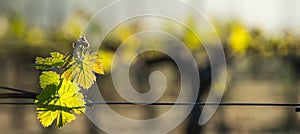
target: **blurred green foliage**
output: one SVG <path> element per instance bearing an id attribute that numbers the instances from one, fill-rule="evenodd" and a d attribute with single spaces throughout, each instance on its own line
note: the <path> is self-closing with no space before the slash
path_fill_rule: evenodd
<path id="1" fill-rule="evenodd" d="M 58 24 L 53 27 L 44 27 L 37 25 L 29 24 L 27 19 L 21 16 L 13 15 L 11 16 L 0 14 L 0 44 L 1 48 L 0 52 L 0 56 L 4 56 L 8 53 L 22 54 L 29 54 L 40 55 L 44 56 L 51 51 L 57 51 L 66 52 L 72 48 L 72 42 L 80 37 L 81 31 L 83 30 L 84 24 L 89 20 L 85 13 L 78 11 L 69 16 L 62 24 Z"/>
<path id="2" fill-rule="evenodd" d="M 0 42 L 2 48 L 0 51 L 0 56 L 9 53 L 31 54 L 44 56 L 51 51 L 57 51 L 64 52 L 68 51 L 72 48 L 72 44 L 80 35 L 85 25 L 92 15 L 80 10 L 74 12 L 60 24 L 57 24 L 50 28 L 47 28 L 36 25 L 30 25 L 24 17 L 16 15 L 9 16 L 4 14 L 0 15 Z M 257 55 L 264 57 L 279 56 L 299 56 L 299 35 L 290 33 L 287 31 L 283 33 L 274 33 L 273 35 L 265 34 L 264 31 L 259 28 L 251 28 L 236 20 L 225 22 L 221 22 L 217 20 L 213 20 L 212 23 L 226 51 L 226 56 L 236 56 L 234 57 Z M 104 68 L 105 72 L 109 72 L 114 50 L 110 50 L 111 47 L 116 48 L 126 41 L 128 53 L 133 52 L 139 49 L 139 44 L 143 43 L 143 40 L 132 39 L 128 40 L 130 37 L 143 30 L 147 25 L 135 20 L 134 23 L 122 24 L 116 27 L 104 40 L 104 46 L 100 49 L 103 53 L 101 54 L 104 59 Z M 206 37 L 200 37 L 192 31 L 197 28 L 197 23 L 192 17 L 188 17 L 186 23 L 190 29 L 178 24 L 171 24 L 172 22 L 165 23 L 165 31 L 169 32 L 180 39 L 194 54 L 200 62 L 202 57 L 207 55 L 202 53 L 206 50 L 204 50 L 201 44 L 201 38 L 208 38 Z M 92 30 L 96 34 L 101 31 L 101 27 L 93 25 Z M 164 40 L 156 41 L 163 47 L 167 47 L 168 42 Z M 155 56 L 160 56 L 154 52 L 148 57 Z M 124 57 L 124 61 L 127 56 Z"/>
<path id="3" fill-rule="evenodd" d="M 23 58 L 28 58 L 26 61 L 19 62 L 25 59 L 18 59 L 10 64 L 7 64 L 7 68 L 11 69 L 12 67 L 22 65 L 18 69 L 5 71 L 9 74 L 4 74 L 4 80 L 9 78 L 11 72 L 17 71 L 19 69 L 26 68 L 20 73 L 27 73 L 29 67 L 23 66 L 23 65 L 33 63 L 31 62 L 35 59 L 27 57 L 45 56 L 52 51 L 57 51 L 65 53 L 71 50 L 72 44 L 80 35 L 85 25 L 91 16 L 91 15 L 81 11 L 76 11 L 69 16 L 61 23 L 55 24 L 53 27 L 47 28 L 37 25 L 29 24 L 25 17 L 14 15 L 8 15 L 0 14 L 0 59 L 8 59 L 12 60 L 16 59 L 9 56 L 14 55 L 18 55 Z M 226 22 L 222 22 L 216 19 L 212 21 L 213 26 L 221 41 L 225 50 L 227 56 L 236 57 L 243 59 L 256 56 L 254 59 L 257 61 L 252 64 L 257 65 L 266 60 L 259 60 L 255 59 L 258 57 L 261 58 L 288 57 L 288 56 L 299 57 L 299 47 L 300 39 L 298 34 L 291 33 L 288 31 L 275 33 L 271 35 L 266 33 L 260 28 L 248 27 L 241 22 L 236 20 Z M 144 43 L 143 40 L 127 40 L 128 38 L 141 31 L 148 25 L 142 24 L 138 22 L 129 25 L 125 24 L 117 27 L 106 37 L 103 44 L 100 49 L 104 71 L 108 76 L 110 71 L 115 50 L 125 41 L 127 41 L 126 51 L 131 52 L 139 50 L 139 44 Z M 201 40 L 202 37 L 197 37 L 192 30 L 197 28 L 197 24 L 193 18 L 188 18 L 187 21 L 188 26 L 193 28 L 189 30 L 182 26 L 169 22 L 165 24 L 165 30 L 177 36 L 193 53 L 199 65 L 202 66 L 208 63 L 204 48 L 202 47 Z M 152 58 L 161 56 L 161 53 L 149 52 L 142 56 L 142 58 Z M 169 47 L 169 42 L 165 40 L 160 40 L 155 42 L 164 47 Z M 28 75 L 23 75 L 20 79 L 28 80 L 23 83 L 35 83 L 34 80 L 28 79 Z M 92 30 L 97 34 L 97 32 L 101 32 L 101 27 L 94 25 Z M 266 71 L 262 68 L 259 68 L 256 66 L 252 70 L 261 70 Z M 3 60 L 4 64 L 11 63 Z M 275 93 L 268 92 L 271 96 Z M 33 87 L 29 84 L 28 89 Z M 268 66 L 264 68 L 270 68 L 270 64 Z M 284 69 L 288 70 L 288 65 Z M 255 75 L 259 73 L 251 72 Z M 13 63 L 18 63 L 18 65 L 12 64 Z M 126 57 L 121 57 L 125 59 L 126 61 Z M 100 84 L 106 84 L 104 82 Z M 254 91 L 258 94 L 255 89 Z"/>
<path id="4" fill-rule="evenodd" d="M 248 27 L 241 22 L 237 20 L 233 20 L 226 22 L 220 22 L 217 20 L 213 20 L 212 24 L 226 52 L 226 56 L 231 57 L 243 57 L 258 56 L 262 58 L 272 57 L 277 56 L 281 57 L 290 56 L 296 57 L 300 56 L 299 53 L 299 45 L 300 41 L 299 35 L 290 33 L 289 31 L 273 33 L 274 34 L 267 34 L 261 29 L 257 27 Z M 120 45 L 126 41 L 126 50 L 129 54 L 139 49 L 139 45 L 143 43 L 143 40 L 132 39 L 128 40 L 129 38 L 134 36 L 137 33 L 143 30 L 143 27 L 147 27 L 147 24 L 142 24 L 138 21 L 136 21 L 126 24 L 127 23 L 118 26 L 108 35 L 104 41 L 104 46 L 102 46 L 101 51 L 107 53 L 103 53 L 104 60 L 104 65 L 109 65 L 105 67 L 107 72 L 111 64 L 112 56 L 105 56 L 106 54 L 113 55 L 114 51 L 107 49 L 113 47 L 115 51 Z M 177 37 L 189 48 L 196 58 L 199 66 L 207 62 L 207 56 L 204 49 L 202 45 L 201 38 L 211 38 L 209 37 L 200 37 L 192 30 L 197 29 L 197 24 L 193 18 L 189 17 L 186 23 L 190 29 L 178 24 L 171 24 L 168 21 L 165 25 L 165 30 L 170 33 Z M 157 41 L 160 43 L 161 47 L 167 47 L 171 43 L 164 40 Z M 149 58 L 160 55 L 151 54 Z M 125 61 L 127 56 L 122 57 Z"/>

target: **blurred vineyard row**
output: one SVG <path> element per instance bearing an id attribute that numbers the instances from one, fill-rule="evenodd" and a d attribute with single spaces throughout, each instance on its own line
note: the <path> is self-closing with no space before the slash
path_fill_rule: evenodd
<path id="1" fill-rule="evenodd" d="M 2 48 L 0 54 L 12 51 L 24 53 L 23 49 L 26 49 L 27 53 L 45 52 L 35 50 L 54 50 L 65 51 L 71 48 L 71 43 L 79 37 L 85 25 L 91 16 L 83 12 L 77 11 L 67 18 L 66 18 L 64 22 L 60 24 L 56 24 L 51 27 L 41 27 L 34 25 L 30 25 L 26 19 L 21 16 L 14 16 L 0 15 L 0 39 Z M 259 28 L 251 28 L 244 25 L 240 21 L 235 20 L 224 22 L 218 22 L 218 20 L 213 20 L 212 24 L 224 47 L 228 55 L 237 56 L 241 56 L 249 54 L 256 54 L 267 57 L 274 56 L 283 56 L 290 55 L 299 56 L 299 47 L 300 39 L 298 34 L 292 34 L 287 31 L 270 35 L 265 34 L 264 31 Z M 125 40 L 132 35 L 139 27 L 143 27 L 143 24 L 137 24 L 127 25 L 118 28 L 115 33 L 112 33 L 113 39 L 109 40 L 112 44 L 119 41 L 119 43 Z M 191 32 L 185 30 L 177 32 L 179 37 L 190 49 L 197 48 L 201 43 L 201 41 Z M 192 28 L 197 26 L 191 17 L 187 21 L 189 25 Z M 177 29 L 174 26 L 172 30 L 166 23 L 166 29 L 173 31 Z M 101 26 L 99 27 L 94 27 L 93 31 L 101 31 Z"/>
<path id="2" fill-rule="evenodd" d="M 218 36 L 219 36 L 227 57 L 231 63 L 228 68 L 234 70 L 232 73 L 236 79 L 227 87 L 232 88 L 224 98 L 229 101 L 238 101 L 258 102 L 263 101 L 270 102 L 274 102 L 278 100 L 282 102 L 294 102 L 298 100 L 297 79 L 299 78 L 293 76 L 293 72 L 282 58 L 288 57 L 292 57 L 297 59 L 300 55 L 300 35 L 287 31 L 268 34 L 258 27 L 248 27 L 238 20 L 220 21 L 216 19 L 212 19 L 212 24 Z M 14 87 L 18 87 L 39 92 L 38 79 L 39 72 L 33 69 L 32 63 L 36 56 L 46 56 L 49 52 L 56 51 L 63 53 L 72 50 L 72 44 L 80 35 L 86 23 L 88 22 L 92 15 L 82 11 L 76 11 L 61 22 L 47 27 L 30 24 L 28 19 L 22 16 L 14 15 L 0 14 L 0 59 L 2 66 L 0 66 L 0 71 L 3 77 L 0 77 L 0 85 L 5 85 Z M 264 118 L 261 119 L 263 110 L 236 109 L 224 108 L 218 112 L 215 118 L 207 126 L 206 130 L 222 132 L 222 129 L 226 128 L 228 132 L 235 131 L 241 133 L 246 132 L 251 129 L 259 131 L 288 130 L 297 128 L 299 122 L 295 113 L 284 109 L 273 112 L 274 109 L 269 110 L 270 114 Z M 128 41 L 127 39 L 147 27 L 146 23 L 137 20 L 130 23 L 125 22 L 116 28 L 106 37 L 100 49 L 106 75 L 102 76 L 99 83 L 104 88 L 103 95 L 109 101 L 118 101 L 122 100 L 113 89 L 109 74 L 113 56 L 116 50 L 123 42 L 127 41 L 128 45 L 128 52 L 137 50 L 140 44 L 144 43 L 143 40 L 132 40 Z M 201 44 L 201 37 L 197 38 L 192 31 L 197 25 L 193 18 L 187 17 L 187 23 L 191 30 L 184 29 L 185 27 L 165 21 L 165 31 L 169 32 L 175 35 L 186 45 L 195 56 L 199 66 L 207 66 L 208 63 L 206 54 Z M 33 120 L 36 116 L 33 107 L 27 108 L 27 113 L 21 114 L 17 111 L 25 111 L 23 107 L 16 106 L 9 109 L 2 108 L 0 112 L 3 117 L 9 116 L 4 122 L 11 122 L 11 126 L 0 125 L 1 128 L 11 131 L 24 132 L 34 132 L 39 133 L 45 130 L 41 127 L 33 128 L 32 125 L 28 125 L 23 128 L 16 127 L 33 121 L 36 126 L 40 126 L 37 120 Z M 164 64 L 160 64 L 157 68 L 161 68 L 168 67 L 166 75 L 173 79 L 169 85 L 166 97 L 161 100 L 165 101 L 175 101 L 177 97 L 177 92 L 178 82 L 172 66 Z M 155 113 L 159 114 L 159 108 L 145 108 L 142 106 L 131 111 L 122 107 L 116 109 L 128 115 L 134 113 L 138 116 L 151 116 Z M 93 131 L 97 130 L 91 124 L 87 123 L 86 119 L 81 119 L 68 127 L 75 129 L 64 129 L 71 132 L 78 130 L 80 132 Z M 141 55 L 148 59 L 162 56 L 161 53 L 150 52 Z M 155 42 L 163 47 L 170 47 L 171 42 L 167 42 L 164 40 L 158 40 Z M 101 23 L 99 25 L 92 27 L 92 31 L 96 33 L 101 31 Z M 258 79 L 257 74 L 268 75 L 265 79 Z M 174 131 L 183 132 L 184 128 L 181 126 Z M 142 83 L 140 87 L 142 89 L 150 85 Z M 238 73 L 240 67 L 246 72 Z M 143 76 L 143 78 L 135 77 L 139 80 L 147 78 L 147 76 Z M 248 74 L 256 76 L 247 79 Z M 250 121 L 249 123 L 241 124 L 241 119 L 245 122 Z M 249 59 L 247 65 L 240 61 L 245 61 Z M 248 114 L 236 114 L 244 112 Z M 254 116 L 256 120 L 251 120 Z M 253 67 L 249 69 L 248 66 Z M 258 123 L 260 127 L 256 126 Z"/>
<path id="3" fill-rule="evenodd" d="M 27 19 L 21 16 L 14 15 L 10 16 L 0 14 L 0 39 L 2 48 L 0 53 L 2 56 L 6 53 L 17 53 L 15 54 L 33 53 L 38 54 L 49 53 L 45 50 L 62 51 L 64 52 L 71 49 L 71 43 L 75 41 L 79 36 L 84 24 L 87 20 L 87 17 L 80 13 L 76 13 L 68 18 L 61 24 L 56 24 L 50 27 L 44 27 L 30 24 Z"/>

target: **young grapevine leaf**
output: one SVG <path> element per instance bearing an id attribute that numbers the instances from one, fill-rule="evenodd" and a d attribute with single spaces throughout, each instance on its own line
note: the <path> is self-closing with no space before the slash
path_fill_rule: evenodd
<path id="1" fill-rule="evenodd" d="M 36 57 L 36 61 L 34 65 L 35 65 L 36 69 L 47 70 L 53 69 L 55 67 L 61 68 L 65 63 L 66 62 L 65 57 L 64 55 L 57 52 L 53 52 L 49 54 L 52 56 L 50 57 L 44 58 L 40 57 Z"/>
<path id="2" fill-rule="evenodd" d="M 104 74 L 102 63 L 102 60 L 99 54 L 89 48 L 90 46 L 88 42 L 84 36 L 83 36 L 74 43 L 74 53 L 69 53 L 65 55 L 55 52 L 50 53 L 51 57 L 44 58 L 38 57 L 36 58 L 35 67 L 42 70 L 50 70 L 54 68 L 59 69 L 63 72 L 60 75 L 53 71 L 43 71 L 40 77 L 40 85 L 43 90 L 36 98 L 35 103 L 38 106 L 36 110 L 38 115 L 38 119 L 44 127 L 47 127 L 56 121 L 56 126 L 61 127 L 75 119 L 75 114 L 81 114 L 85 112 L 85 103 L 84 98 L 80 90 L 79 86 L 86 89 L 90 88 L 96 79 L 95 73 Z"/>
<path id="3" fill-rule="evenodd" d="M 60 81 L 59 82 L 60 76 L 60 75 L 52 71 L 46 71 L 42 72 L 42 73 L 40 77 L 40 85 L 43 90 L 46 86 L 53 84 L 57 86 L 59 85 Z"/>
<path id="4" fill-rule="evenodd" d="M 104 74 L 103 67 L 102 65 L 100 56 L 96 53 L 91 52 L 87 50 L 81 58 L 74 58 L 72 62 L 69 63 L 71 63 L 71 67 L 67 70 L 64 72 L 63 77 L 76 83 L 80 86 L 86 89 L 89 89 L 92 85 L 96 79 L 96 77 L 94 73 L 103 74 Z"/>
<path id="5" fill-rule="evenodd" d="M 74 53 L 73 58 L 69 63 L 71 65 L 64 73 L 62 77 L 63 77 L 76 83 L 83 88 L 88 89 L 92 86 L 96 79 L 96 77 L 94 73 L 103 74 L 104 74 L 103 68 L 100 55 L 97 52 L 90 50 L 88 43 L 84 36 L 83 37 L 76 41 L 74 45 L 75 49 Z"/>
<path id="6" fill-rule="evenodd" d="M 55 72 L 45 72 L 41 75 L 44 77 L 40 77 L 40 81 L 41 85 L 45 86 L 41 93 L 37 96 L 37 98 L 35 102 L 37 104 L 38 108 L 36 109 L 38 114 L 38 118 L 43 126 L 47 127 L 52 124 L 55 119 L 56 121 L 56 125 L 60 128 L 64 126 L 65 124 L 70 122 L 76 118 L 74 114 L 74 113 L 78 114 L 82 114 L 85 110 L 84 105 L 85 107 L 85 103 L 83 95 L 79 92 L 80 88 L 76 85 L 71 82 L 71 81 L 63 79 L 62 81 L 55 73 Z M 54 76 L 46 83 L 42 83 L 49 78 L 47 78 L 47 76 Z M 59 85 L 56 81 L 60 81 Z"/>

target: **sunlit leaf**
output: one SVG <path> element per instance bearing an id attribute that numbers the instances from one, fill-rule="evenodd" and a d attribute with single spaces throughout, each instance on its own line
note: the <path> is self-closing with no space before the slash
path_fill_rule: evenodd
<path id="1" fill-rule="evenodd" d="M 100 55 L 97 52 L 90 49 L 90 45 L 85 36 L 83 36 L 80 38 L 73 44 L 74 48 L 73 58 L 68 62 L 69 66 L 65 70 L 62 76 L 64 78 L 73 82 L 86 89 L 90 88 L 95 81 L 96 77 L 94 73 L 103 74 L 104 74 L 103 68 Z"/>
<path id="2" fill-rule="evenodd" d="M 60 81 L 59 82 L 60 76 L 60 75 L 52 71 L 46 71 L 41 73 L 43 74 L 40 76 L 40 85 L 42 89 L 43 87 L 43 89 L 47 86 L 53 84 L 57 86 L 58 86 L 58 85 Z"/>
<path id="3" fill-rule="evenodd" d="M 64 55 L 57 52 L 53 52 L 49 54 L 52 56 L 50 57 L 44 58 L 40 57 L 36 57 L 35 67 L 38 69 L 44 70 L 48 70 L 54 68 L 54 67 L 58 67 L 59 68 L 63 66 L 65 62 L 65 57 Z"/>
<path id="4" fill-rule="evenodd" d="M 104 74 L 101 58 L 99 54 L 89 48 L 90 45 L 84 36 L 83 36 L 74 43 L 74 53 L 70 53 L 63 55 L 57 52 L 50 53 L 51 57 L 43 58 L 37 56 L 35 66 L 37 69 L 48 70 L 55 68 L 60 70 L 61 68 L 62 74 L 60 75 L 53 71 L 45 71 L 41 73 L 40 80 L 40 85 L 43 90 L 36 98 L 35 103 L 38 107 L 36 110 L 38 114 L 38 118 L 43 126 L 47 127 L 55 122 L 56 126 L 60 128 L 62 127 L 76 118 L 74 114 L 80 114 L 84 113 L 85 109 L 85 103 L 84 98 L 80 90 L 79 86 L 80 86 L 86 89 L 90 88 L 96 79 L 95 73 Z"/>
<path id="5" fill-rule="evenodd" d="M 96 79 L 96 77 L 94 73 L 103 74 L 104 74 L 101 58 L 96 52 L 90 51 L 85 51 L 83 54 L 83 55 L 78 58 L 74 58 L 72 62 L 70 62 L 71 66 L 69 69 L 64 72 L 63 77 L 76 83 L 80 86 L 86 89 L 90 88 L 95 81 Z"/>
<path id="6" fill-rule="evenodd" d="M 38 108 L 36 109 L 38 114 L 38 118 L 43 126 L 47 127 L 53 123 L 55 119 L 56 121 L 56 125 L 60 128 L 62 127 L 76 118 L 74 114 L 74 113 L 78 114 L 82 114 L 85 110 L 84 105 L 85 107 L 85 102 L 83 98 L 83 95 L 79 92 L 80 88 L 76 85 L 74 85 L 71 81 L 67 80 L 61 80 L 61 82 L 57 85 L 56 86 L 56 82 L 60 80 L 59 78 L 55 79 L 54 77 L 51 84 L 50 81 L 45 88 L 37 97 L 36 101 L 34 102 L 37 104 Z M 46 74 L 50 74 L 49 72 L 47 73 L 43 73 Z"/>

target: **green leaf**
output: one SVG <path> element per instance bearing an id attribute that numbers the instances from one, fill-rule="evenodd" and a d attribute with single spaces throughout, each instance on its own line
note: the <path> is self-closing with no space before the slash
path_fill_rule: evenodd
<path id="1" fill-rule="evenodd" d="M 59 78 L 60 80 L 60 75 L 55 72 L 51 71 L 44 71 L 40 76 L 40 85 L 43 90 L 46 86 L 53 84 L 57 86 L 58 86 L 59 82 L 60 84 Z"/>
<path id="2" fill-rule="evenodd" d="M 38 118 L 43 126 L 47 127 L 53 123 L 55 119 L 56 121 L 56 125 L 60 128 L 62 127 L 76 118 L 74 114 L 74 113 L 78 114 L 82 114 L 85 110 L 84 105 L 85 107 L 85 103 L 83 95 L 79 92 L 80 88 L 76 85 L 74 85 L 71 81 L 67 80 L 61 80 L 61 82 L 57 85 L 56 81 L 60 79 L 56 77 L 51 80 L 52 82 L 47 83 L 47 85 L 43 91 L 38 95 L 36 100 L 35 101 L 38 107 L 36 110 L 37 110 Z M 49 74 L 49 72 L 47 73 L 43 73 L 45 74 Z"/>
<path id="3" fill-rule="evenodd" d="M 36 57 L 36 61 L 34 65 L 35 65 L 36 69 L 47 70 L 51 69 L 55 67 L 61 68 L 65 63 L 66 62 L 65 57 L 64 55 L 57 52 L 53 52 L 49 54 L 52 56 L 50 57 L 44 58 L 40 57 Z"/>
<path id="4" fill-rule="evenodd" d="M 35 68 L 43 70 L 50 70 L 54 68 L 59 69 L 63 71 L 61 75 L 60 75 L 53 71 L 45 71 L 41 73 L 40 80 L 40 85 L 43 90 L 36 98 L 35 103 L 37 106 L 36 110 L 38 115 L 38 119 L 44 127 L 47 127 L 54 123 L 60 128 L 75 119 L 75 114 L 83 114 L 85 111 L 85 103 L 83 95 L 79 92 L 80 90 L 79 86 L 80 86 L 86 89 L 90 88 L 96 79 L 95 73 L 104 74 L 102 63 L 102 60 L 99 54 L 89 48 L 90 45 L 83 35 L 80 39 L 75 42 L 74 47 L 74 54 L 69 53 L 65 55 L 55 52 L 50 53 L 51 57 L 41 58 L 43 57 L 37 57 L 35 63 Z"/>
<path id="5" fill-rule="evenodd" d="M 38 108 L 37 110 L 41 110 L 38 116 L 38 117 L 40 120 L 41 124 L 45 127 L 47 127 L 51 125 L 55 119 L 57 119 L 56 124 L 59 128 L 63 127 L 64 125 L 76 119 L 75 115 L 69 112 L 66 112 L 62 110 L 56 111 L 46 110 L 48 111 L 43 111 L 43 109 L 42 108 Z"/>
<path id="6" fill-rule="evenodd" d="M 87 50 L 81 53 L 83 54 L 79 56 L 76 58 L 72 58 L 74 59 L 70 62 L 71 66 L 71 67 L 64 72 L 62 77 L 63 77 L 76 83 L 80 86 L 86 89 L 89 89 L 95 81 L 96 79 L 96 77 L 94 73 L 103 74 L 104 74 L 103 67 L 101 61 L 101 57 L 96 53 L 92 51 Z"/>

